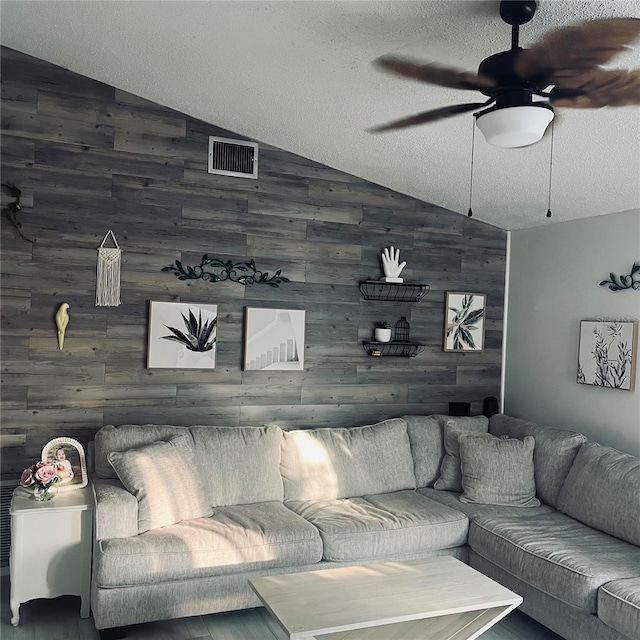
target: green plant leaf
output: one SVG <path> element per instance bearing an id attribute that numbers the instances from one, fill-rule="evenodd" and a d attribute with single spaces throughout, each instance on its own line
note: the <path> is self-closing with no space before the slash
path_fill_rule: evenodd
<path id="1" fill-rule="evenodd" d="M 461 340 L 465 343 L 471 348 L 474 349 L 476 348 L 475 343 L 472 336 L 470 332 L 463 327 L 460 327 L 460 332 Z"/>
<path id="2" fill-rule="evenodd" d="M 469 325 L 474 324 L 480 320 L 484 315 L 484 309 L 482 308 L 476 310 L 469 313 L 465 320 L 465 324 Z"/>

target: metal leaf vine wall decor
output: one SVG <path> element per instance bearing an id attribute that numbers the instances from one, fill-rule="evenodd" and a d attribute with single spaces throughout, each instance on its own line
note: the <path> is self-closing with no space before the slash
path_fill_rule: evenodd
<path id="1" fill-rule="evenodd" d="M 258 284 L 264 284 L 277 289 L 281 283 L 289 283 L 289 279 L 281 275 L 280 268 L 271 276 L 266 272 L 258 270 L 253 259 L 246 262 L 240 262 L 234 263 L 230 260 L 226 262 L 216 258 L 212 258 L 204 253 L 200 265 L 194 266 L 183 265 L 181 261 L 176 260 L 175 265 L 165 266 L 161 271 L 174 273 L 179 280 L 201 279 L 208 282 L 217 282 L 232 281 L 243 285 Z"/>
<path id="2" fill-rule="evenodd" d="M 22 194 L 21 190 L 17 186 L 9 184 L 3 183 L 1 186 L 8 190 L 11 197 L 15 199 L 15 202 L 8 203 L 6 206 L 1 208 L 1 215 L 10 222 L 20 237 L 27 242 L 34 242 L 25 236 L 24 235 L 21 230 L 22 224 L 17 220 L 17 216 L 21 209 L 20 199 Z"/>
<path id="3" fill-rule="evenodd" d="M 607 286 L 612 291 L 619 291 L 629 289 L 637 290 L 640 289 L 640 262 L 634 262 L 630 274 L 618 276 L 613 273 L 609 273 L 609 280 L 604 280 L 599 283 L 599 286 Z"/>

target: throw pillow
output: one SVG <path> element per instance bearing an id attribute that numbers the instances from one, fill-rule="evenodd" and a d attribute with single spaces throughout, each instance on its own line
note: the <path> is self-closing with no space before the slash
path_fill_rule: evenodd
<path id="1" fill-rule="evenodd" d="M 461 492 L 462 488 L 460 462 L 459 439 L 461 435 L 473 433 L 480 434 L 488 432 L 488 419 L 484 416 L 476 416 L 474 417 L 464 417 L 448 418 L 444 425 L 444 444 L 445 454 L 441 465 L 440 476 L 434 485 L 435 489 Z"/>
<path id="2" fill-rule="evenodd" d="M 196 471 L 191 440 L 189 435 L 183 434 L 171 438 L 167 441 L 159 441 L 142 447 L 121 452 L 110 452 L 106 457 L 126 489 L 138 499 L 138 532 L 143 533 L 149 530 L 177 523 L 183 520 L 211 516 L 213 512 L 205 497 Z"/>
<path id="3" fill-rule="evenodd" d="M 459 498 L 461 502 L 529 507 L 539 506 L 540 502 L 536 497 L 533 456 L 536 439 L 528 435 L 522 440 L 506 438 L 499 438 L 487 435 L 464 435 L 459 438 L 463 493 Z"/>

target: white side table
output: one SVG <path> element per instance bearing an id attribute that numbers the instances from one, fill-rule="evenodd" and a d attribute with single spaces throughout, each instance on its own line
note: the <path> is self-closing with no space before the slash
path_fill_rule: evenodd
<path id="1" fill-rule="evenodd" d="M 80 617 L 89 618 L 92 545 L 93 511 L 93 489 L 89 486 L 83 489 L 57 494 L 51 501 L 39 502 L 34 499 L 31 491 L 18 486 L 14 492 L 10 507 L 11 529 L 10 575 L 11 579 L 10 603 L 13 627 L 18 625 L 20 604 L 36 598 L 52 598 L 63 595 L 76 595 L 81 597 Z"/>

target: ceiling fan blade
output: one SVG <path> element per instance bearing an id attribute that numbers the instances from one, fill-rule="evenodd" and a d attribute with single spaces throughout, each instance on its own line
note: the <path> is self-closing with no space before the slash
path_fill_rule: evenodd
<path id="1" fill-rule="evenodd" d="M 410 59 L 391 56 L 384 56 L 374 61 L 377 66 L 387 71 L 400 76 L 455 89 L 478 90 L 489 89 L 495 87 L 496 83 L 493 79 L 473 73 L 431 63 L 425 63 Z"/>
<path id="2" fill-rule="evenodd" d="M 468 103 L 448 106 L 416 114 L 412 116 L 376 127 L 368 130 L 372 133 L 377 133 L 385 131 L 394 130 L 416 125 L 430 123 L 487 106 L 495 100 L 493 98 L 483 103 Z"/>
<path id="3" fill-rule="evenodd" d="M 560 85 L 556 85 L 550 93 L 549 100 L 555 106 L 573 108 L 598 108 L 608 106 L 615 107 L 619 106 L 640 105 L 640 70 L 606 70 L 598 69 L 573 79 L 568 79 Z"/>
<path id="4" fill-rule="evenodd" d="M 520 52 L 515 64 L 515 70 L 522 78 L 546 81 L 550 84 L 565 78 L 580 75 L 606 63 L 640 35 L 640 18 L 613 18 L 586 22 L 557 30 L 547 35 L 533 46 Z"/>

